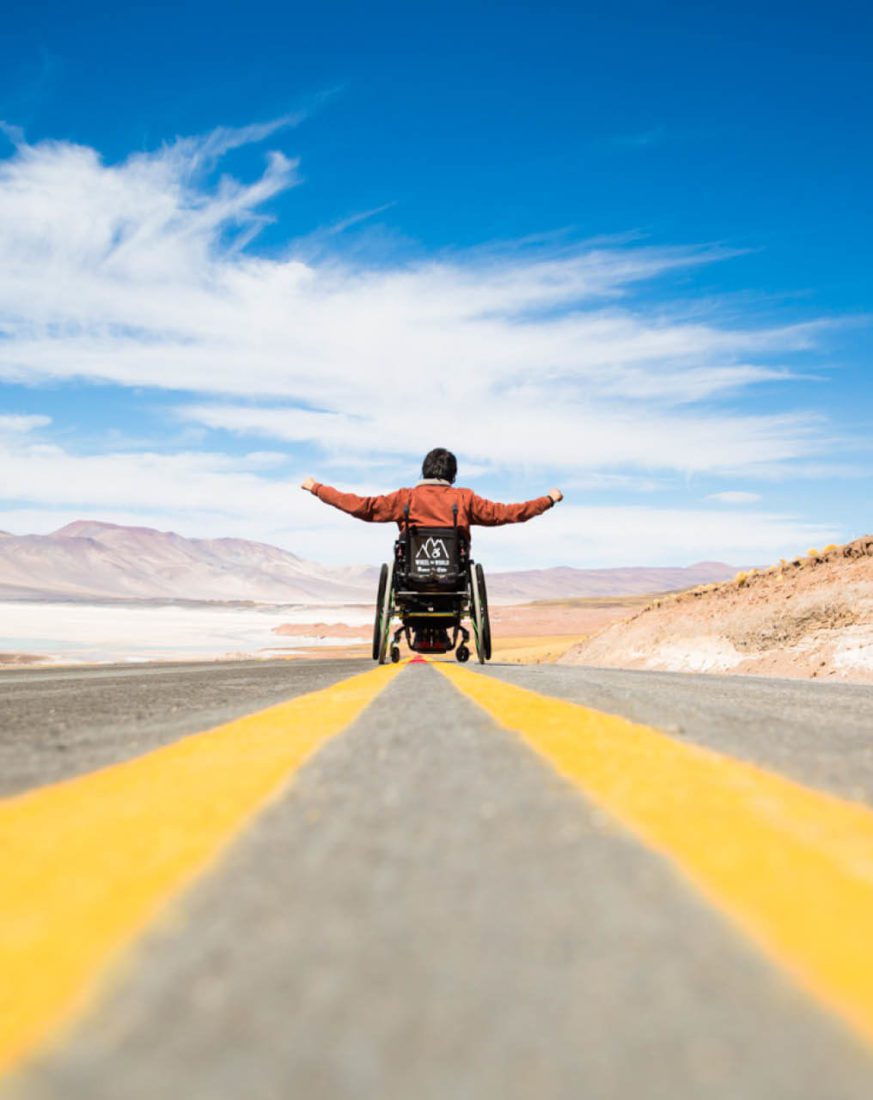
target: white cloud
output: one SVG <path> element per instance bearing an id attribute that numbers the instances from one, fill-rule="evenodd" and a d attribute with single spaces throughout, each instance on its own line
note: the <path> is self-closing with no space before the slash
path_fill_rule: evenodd
<path id="1" fill-rule="evenodd" d="M 114 439 L 103 453 L 73 453 L 40 436 L 50 418 L 14 412 L 0 416 L 0 498 L 9 504 L 0 526 L 48 530 L 81 515 L 174 528 L 185 534 L 237 535 L 275 541 L 301 554 L 334 562 L 378 560 L 389 551 L 391 534 L 342 517 L 296 489 L 300 474 L 336 471 L 338 481 L 372 479 L 368 492 L 406 481 L 424 449 L 438 443 L 458 450 L 468 475 L 490 475 L 504 500 L 515 498 L 514 472 L 522 468 L 530 480 L 651 489 L 665 472 L 771 476 L 814 456 L 827 445 L 823 423 L 803 412 L 751 414 L 741 407 L 748 389 L 763 382 L 791 383 L 790 356 L 816 347 L 821 324 L 745 324 L 731 312 L 654 300 L 641 284 L 729 257 L 723 248 L 651 248 L 627 241 L 564 245 L 539 241 L 388 263 L 344 258 L 324 232 L 315 250 L 311 234 L 279 255 L 257 255 L 250 244 L 266 220 L 263 203 L 298 184 L 296 161 L 270 152 L 261 178 L 245 184 L 225 176 L 212 184 L 211 168 L 224 152 L 274 134 L 288 119 L 237 130 L 221 129 L 107 166 L 94 150 L 62 142 L 20 143 L 0 167 L 0 378 L 36 386 L 48 381 L 104 381 L 187 397 L 172 413 L 192 428 L 251 439 L 250 455 L 221 454 L 221 435 L 207 434 L 202 450 L 145 454 Z M 532 564 L 682 563 L 706 556 L 758 562 L 840 534 L 791 516 L 708 509 L 590 508 L 568 503 L 529 527 L 481 533 L 477 541 L 491 567 Z M 288 444 L 294 477 L 283 481 L 281 444 Z"/>
<path id="2" fill-rule="evenodd" d="M 476 543 L 483 562 L 531 563 L 544 558 L 539 542 L 548 544 L 548 564 L 583 566 L 660 565 L 690 564 L 702 560 L 717 560 L 735 564 L 763 565 L 797 553 L 805 546 L 842 540 L 843 534 L 835 525 L 807 522 L 794 515 L 762 512 L 623 506 L 587 507 L 564 503 L 527 525 L 476 532 Z"/>
<path id="3" fill-rule="evenodd" d="M 117 453 L 83 456 L 37 441 L 24 445 L 0 442 L 0 499 L 9 503 L 0 514 L 0 529 L 47 533 L 76 518 L 94 517 L 114 522 L 154 526 L 190 536 L 237 536 L 277 543 L 305 557 L 337 564 L 384 560 L 394 539 L 393 525 L 366 525 L 326 506 L 298 488 L 299 476 L 279 480 L 267 474 L 274 455 L 253 454 L 236 457 L 212 453 Z M 622 506 L 588 507 L 566 502 L 526 525 L 475 531 L 476 551 L 490 569 L 565 564 L 582 567 L 629 564 L 683 564 L 702 559 L 720 559 L 742 564 L 766 562 L 798 552 L 798 547 L 841 540 L 844 533 L 828 525 L 806 523 L 794 516 L 756 512 Z M 374 485 L 350 486 L 361 493 L 377 491 Z"/>
<path id="4" fill-rule="evenodd" d="M 331 457 L 417 456 L 433 439 L 448 437 L 473 463 L 505 469 L 520 461 L 563 471 L 622 467 L 714 472 L 745 471 L 794 460 L 820 446 L 818 422 L 805 415 L 748 416 L 717 404 L 756 383 L 788 376 L 780 358 L 814 345 L 816 323 L 759 327 L 687 315 L 686 308 L 635 300 L 638 283 L 724 257 L 724 250 L 600 245 L 480 250 L 385 266 L 325 255 L 305 261 L 292 247 L 283 258 L 258 257 L 244 247 L 263 223 L 262 203 L 296 183 L 295 162 L 274 151 L 261 178 L 246 185 L 225 177 L 210 190 L 204 169 L 227 149 L 270 135 L 280 123 L 209 134 L 107 166 L 92 149 L 59 142 L 22 145 L 0 168 L 0 377 L 23 382 L 83 378 L 203 394 L 185 410 L 191 419 L 215 428 L 294 442 L 312 441 Z"/>
<path id="5" fill-rule="evenodd" d="M 272 517 L 282 517 L 278 523 L 299 519 L 303 513 L 295 483 L 264 476 L 265 455 L 233 457 L 209 452 L 174 453 L 123 452 L 78 456 L 52 444 L 4 445 L 0 440 L 0 500 L 57 507 L 117 510 L 184 516 L 213 517 L 227 523 L 240 519 L 262 526 Z"/>
<path id="6" fill-rule="evenodd" d="M 755 492 L 741 491 L 725 491 L 716 493 L 710 494 L 705 499 L 733 505 L 738 504 L 754 503 L 761 499 L 761 495 Z"/>
<path id="7" fill-rule="evenodd" d="M 563 472 L 631 466 L 643 469 L 678 469 L 689 472 L 715 472 L 755 468 L 803 455 L 812 444 L 814 420 L 796 416 L 732 416 L 707 413 L 691 418 L 668 411 L 655 418 L 641 418 L 629 409 L 580 409 L 563 401 L 538 400 L 532 387 L 526 387 L 528 398 L 523 391 L 492 397 L 484 414 L 469 404 L 448 415 L 443 404 L 431 403 L 428 396 L 420 396 L 421 405 L 408 415 L 392 401 L 387 409 L 373 407 L 362 413 L 314 411 L 299 408 L 220 405 L 198 405 L 181 408 L 180 414 L 210 427 L 286 441 L 316 443 L 329 450 L 365 454 L 375 446 L 384 455 L 419 455 L 424 449 L 423 441 L 449 439 L 449 445 L 468 458 L 508 470 L 517 462 Z"/>
<path id="8" fill-rule="evenodd" d="M 47 426 L 51 423 L 51 418 L 43 415 L 7 414 L 0 414 L 0 434 L 26 434 Z"/>

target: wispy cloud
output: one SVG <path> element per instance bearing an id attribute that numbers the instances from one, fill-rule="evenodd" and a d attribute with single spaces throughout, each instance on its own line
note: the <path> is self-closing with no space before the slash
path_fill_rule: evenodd
<path id="1" fill-rule="evenodd" d="M 51 418 L 43 415 L 8 414 L 0 414 L 0 436 L 12 434 L 21 435 L 32 432 L 39 428 L 48 426 L 51 422 Z"/>
<path id="2" fill-rule="evenodd" d="M 197 170 L 205 170 L 213 166 L 219 159 L 232 150 L 262 142 L 280 130 L 298 125 L 306 116 L 306 111 L 299 110 L 262 123 L 255 123 L 240 127 L 218 127 L 201 136 L 178 138 L 162 150 L 162 156 L 177 158 L 180 169 L 190 175 Z"/>
<path id="3" fill-rule="evenodd" d="M 731 256 L 725 248 L 649 247 L 634 240 L 569 244 L 563 240 L 461 251 L 396 262 L 352 260 L 322 244 L 315 259 L 294 240 L 280 257 L 259 255 L 250 244 L 265 220 L 264 204 L 299 183 L 296 161 L 275 150 L 266 154 L 262 175 L 247 184 L 211 171 L 224 152 L 271 137 L 297 120 L 291 117 L 186 139 L 108 166 L 93 149 L 62 142 L 19 143 L 0 168 L 0 378 L 20 383 L 85 380 L 153 388 L 184 422 L 252 441 L 252 450 L 284 444 L 317 467 L 408 469 L 436 439 L 459 450 L 469 464 L 498 475 L 522 467 L 551 478 L 607 475 L 649 478 L 654 470 L 744 476 L 783 468 L 825 446 L 823 425 L 812 415 L 790 412 L 750 415 L 736 400 L 762 381 L 791 385 L 790 356 L 814 347 L 822 332 L 816 323 L 749 323 L 712 303 L 691 315 L 685 303 L 651 293 L 651 284 Z M 82 505 L 119 508 L 134 483 L 142 509 L 174 508 L 206 516 L 215 500 L 254 524 L 253 500 L 262 519 L 291 499 L 286 488 L 220 454 L 222 434 L 212 434 L 208 454 L 79 456 L 45 449 L 44 443 L 8 452 L 3 494 L 11 501 L 63 502 L 70 491 L 70 466 L 93 493 Z M 563 512 L 587 523 L 587 512 Z"/>
<path id="4" fill-rule="evenodd" d="M 263 202 L 296 183 L 295 162 L 274 151 L 261 178 L 245 185 L 224 177 L 212 190 L 196 177 L 200 164 L 223 149 L 273 133 L 280 122 L 183 141 L 116 166 L 105 166 L 93 150 L 61 143 L 23 146 L 0 166 L 0 248 L 7 261 L 0 276 L 1 375 L 16 381 L 81 378 L 294 403 L 309 411 L 190 407 L 190 416 L 233 430 L 320 441 L 330 450 L 339 434 L 363 453 L 420 449 L 421 440 L 440 428 L 475 460 L 510 460 L 521 449 L 531 461 L 570 466 L 630 463 L 683 469 L 731 469 L 795 457 L 814 445 L 814 424 L 800 416 L 747 417 L 693 408 L 786 372 L 766 360 L 810 345 L 814 336 L 805 325 L 757 327 L 681 318 L 677 307 L 634 304 L 635 285 L 721 258 L 716 250 L 633 246 L 453 256 L 372 269 L 335 260 L 265 259 L 233 246 L 234 234 L 256 232 Z"/>
<path id="5" fill-rule="evenodd" d="M 146 524 L 192 536 L 238 536 L 280 543 L 306 557 L 337 563 L 382 560 L 390 538 L 380 526 L 357 524 L 298 490 L 296 479 L 276 478 L 269 473 L 278 456 L 256 452 L 237 457 L 215 452 L 152 453 L 116 451 L 95 455 L 79 455 L 39 439 L 4 439 L 0 434 L 0 499 L 7 501 L 0 525 L 4 530 L 50 532 L 73 519 L 92 516 L 119 522 Z M 805 521 L 796 515 L 743 510 L 664 508 L 632 505 L 586 506 L 567 502 L 539 522 L 548 524 L 548 539 L 533 538 L 529 527 L 482 530 L 475 536 L 480 553 L 492 568 L 553 564 L 597 565 L 674 564 L 716 557 L 736 563 L 764 563 L 809 545 L 838 540 L 845 534 L 833 526 Z M 378 486 L 364 482 L 349 487 L 361 492 L 374 491 Z"/>

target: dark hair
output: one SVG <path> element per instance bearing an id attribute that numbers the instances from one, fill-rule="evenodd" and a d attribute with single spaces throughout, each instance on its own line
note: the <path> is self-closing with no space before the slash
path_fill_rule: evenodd
<path id="1" fill-rule="evenodd" d="M 425 457 L 422 464 L 422 477 L 427 479 L 434 478 L 454 483 L 457 473 L 457 461 L 455 455 L 444 448 L 434 448 Z"/>

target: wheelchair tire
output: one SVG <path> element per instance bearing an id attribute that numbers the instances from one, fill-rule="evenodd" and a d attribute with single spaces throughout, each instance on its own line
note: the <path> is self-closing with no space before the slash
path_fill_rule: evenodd
<path id="1" fill-rule="evenodd" d="M 372 650 L 372 658 L 380 664 L 386 663 L 388 652 L 388 641 L 391 621 L 393 588 L 393 567 L 383 563 L 381 568 L 377 593 L 376 610 L 374 622 Z"/>
<path id="2" fill-rule="evenodd" d="M 480 564 L 475 564 L 471 577 L 474 633 L 478 660 L 482 665 L 491 658 L 492 647 L 491 640 L 490 618 L 488 609 L 487 592 L 483 568 Z"/>

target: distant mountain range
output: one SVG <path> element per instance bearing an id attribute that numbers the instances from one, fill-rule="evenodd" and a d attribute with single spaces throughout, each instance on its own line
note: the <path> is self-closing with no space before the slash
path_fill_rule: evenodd
<path id="1" fill-rule="evenodd" d="M 368 566 L 330 567 L 311 562 L 271 545 L 240 539 L 189 539 L 170 532 L 91 521 L 76 521 L 49 535 L 17 536 L 0 531 L 0 599 L 88 599 L 234 601 L 273 603 L 370 603 L 374 598 L 378 570 Z M 626 595 L 675 590 L 731 578 L 737 568 L 718 562 L 703 562 L 688 567 L 658 568 L 575 569 L 571 567 L 489 574 L 489 591 L 495 599 L 518 602 L 540 599 Z"/>
<path id="2" fill-rule="evenodd" d="M 346 602 L 372 598 L 376 572 L 367 568 L 329 568 L 312 563 L 271 545 L 239 539 L 189 539 L 170 532 L 91 521 L 76 521 L 49 535 L 0 536 L 0 597 L 37 598 L 172 599 L 282 603 Z"/>

